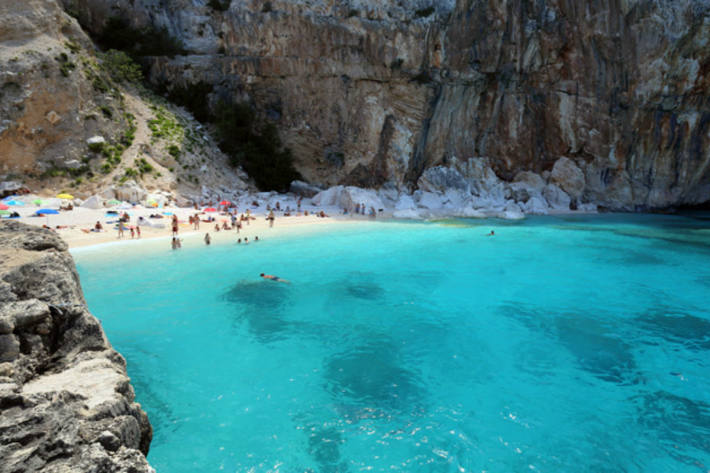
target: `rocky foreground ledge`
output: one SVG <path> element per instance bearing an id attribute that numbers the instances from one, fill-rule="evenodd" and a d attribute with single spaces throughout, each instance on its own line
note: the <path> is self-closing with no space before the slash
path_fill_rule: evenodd
<path id="1" fill-rule="evenodd" d="M 152 429 L 146 414 L 134 400 L 134 392 L 126 373 L 126 363 L 122 356 L 111 347 L 98 321 L 87 309 L 73 260 L 64 242 L 51 231 L 12 222 L 0 222 L 0 472 L 154 472 L 145 459 L 152 437 Z"/>

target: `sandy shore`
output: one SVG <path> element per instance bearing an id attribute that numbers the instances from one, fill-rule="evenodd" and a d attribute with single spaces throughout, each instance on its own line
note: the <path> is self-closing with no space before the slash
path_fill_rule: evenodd
<path id="1" fill-rule="evenodd" d="M 209 233 L 214 244 L 229 242 L 235 243 L 238 238 L 254 240 L 257 236 L 261 239 L 271 238 L 289 233 L 301 233 L 325 228 L 323 226 L 338 224 L 352 224 L 372 220 L 363 216 L 337 216 L 322 218 L 310 214 L 306 216 L 300 215 L 285 217 L 276 212 L 275 224 L 271 228 L 264 212 L 253 213 L 248 225 L 244 221 L 239 235 L 235 229 L 215 231 L 215 223 L 201 222 L 197 231 L 188 222 L 189 215 L 194 215 L 197 211 L 190 208 L 178 208 L 150 209 L 138 207 L 126 210 L 131 217 L 128 225 L 135 226 L 140 216 L 157 225 L 164 225 L 164 229 L 150 226 L 140 226 L 142 240 L 165 239 L 166 248 L 170 246 L 171 232 L 171 216 L 165 216 L 161 219 L 149 219 L 150 214 L 174 213 L 179 219 L 179 237 L 183 240 L 183 244 L 203 244 L 204 233 Z M 132 239 L 129 231 L 124 231 L 124 237 L 119 239 L 117 230 L 114 223 L 118 217 L 105 215 L 108 209 L 88 209 L 79 207 L 71 211 L 62 211 L 57 215 L 38 217 L 31 216 L 37 209 L 29 207 L 12 208 L 22 215 L 17 221 L 37 226 L 48 225 L 67 242 L 70 248 L 77 248 L 113 242 L 128 241 Z M 224 219 L 230 224 L 229 216 L 215 212 L 199 215 L 204 220 L 211 215 L 221 224 Z M 90 232 L 97 221 L 101 222 L 105 230 L 101 232 Z M 138 240 L 137 234 L 132 240 Z"/>

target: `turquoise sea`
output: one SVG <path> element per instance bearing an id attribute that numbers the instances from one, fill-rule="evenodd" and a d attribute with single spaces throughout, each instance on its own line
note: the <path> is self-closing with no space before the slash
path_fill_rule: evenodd
<path id="1" fill-rule="evenodd" d="M 204 247 L 197 235 L 180 250 L 141 251 L 139 245 L 114 245 L 74 251 L 89 308 L 100 320 L 113 346 L 125 356 L 136 393 L 155 429 L 149 460 L 159 473 L 206 472 L 586 472 L 709 472 L 710 462 L 710 215 L 695 214 L 686 216 L 617 215 L 529 218 L 522 222 L 454 220 L 426 223 L 368 223 L 328 227 L 321 232 L 270 238 L 248 246 L 227 244 Z M 260 280 L 261 271 L 291 280 L 290 284 Z"/>

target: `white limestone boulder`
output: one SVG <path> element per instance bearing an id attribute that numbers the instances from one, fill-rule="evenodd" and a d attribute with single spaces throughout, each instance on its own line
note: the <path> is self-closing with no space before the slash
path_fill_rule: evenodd
<path id="1" fill-rule="evenodd" d="M 144 201 L 147 195 L 147 191 L 139 185 L 133 180 L 130 180 L 115 189 L 115 195 L 118 200 L 126 201 L 134 203 Z"/>
<path id="2" fill-rule="evenodd" d="M 515 203 L 510 203 L 505 207 L 504 211 L 499 214 L 499 217 L 508 220 L 520 220 L 525 218 L 525 215 L 519 205 Z"/>
<path id="3" fill-rule="evenodd" d="M 542 195 L 545 199 L 550 207 L 555 210 L 569 210 L 571 198 L 561 189 L 557 185 L 553 184 L 548 184 L 543 191 Z"/>
<path id="4" fill-rule="evenodd" d="M 399 198 L 395 204 L 395 211 L 409 210 L 417 208 L 417 205 L 411 195 L 403 193 L 399 197 Z"/>
<path id="5" fill-rule="evenodd" d="M 520 207 L 525 214 L 541 215 L 545 215 L 549 213 L 549 207 L 546 200 L 541 196 L 531 196 L 525 203 L 519 205 Z"/>
<path id="6" fill-rule="evenodd" d="M 348 186 L 343 189 L 336 204 L 339 208 L 346 209 L 352 212 L 357 204 L 364 205 L 367 210 L 373 208 L 377 211 L 386 207 L 378 195 L 376 191 L 352 186 Z"/>
<path id="7" fill-rule="evenodd" d="M 560 157 L 555 163 L 550 175 L 550 182 L 557 185 L 568 194 L 571 198 L 578 199 L 582 196 L 585 188 L 585 179 L 583 171 L 570 159 L 565 157 Z"/>
<path id="8" fill-rule="evenodd" d="M 340 200 L 340 196 L 344 189 L 344 186 L 334 186 L 318 193 L 312 197 L 311 201 L 314 206 L 335 206 Z"/>
<path id="9" fill-rule="evenodd" d="M 94 196 L 91 196 L 87 199 L 81 204 L 81 207 L 85 208 L 94 209 L 98 209 L 103 208 L 103 199 L 96 195 L 92 195 Z"/>
<path id="10" fill-rule="evenodd" d="M 529 171 L 521 171 L 514 176 L 513 183 L 521 185 L 517 188 L 524 188 L 529 191 L 537 191 L 537 193 L 541 193 L 544 188 L 546 184 L 545 180 L 539 175 L 533 172 Z"/>
<path id="11" fill-rule="evenodd" d="M 416 203 L 418 207 L 430 210 L 441 210 L 444 206 L 444 202 L 443 195 L 435 193 L 422 191 L 416 191 L 413 196 Z"/>

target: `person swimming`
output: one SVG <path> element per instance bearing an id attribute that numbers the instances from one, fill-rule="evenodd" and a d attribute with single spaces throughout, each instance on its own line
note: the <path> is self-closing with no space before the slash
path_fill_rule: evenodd
<path id="1" fill-rule="evenodd" d="M 491 230 L 491 232 L 485 236 L 495 236 L 495 234 L 493 230 Z"/>
<path id="2" fill-rule="evenodd" d="M 286 280 L 274 275 L 264 274 L 266 273 L 262 273 L 261 272 L 260 277 L 277 282 L 290 283 L 290 281 Z"/>

